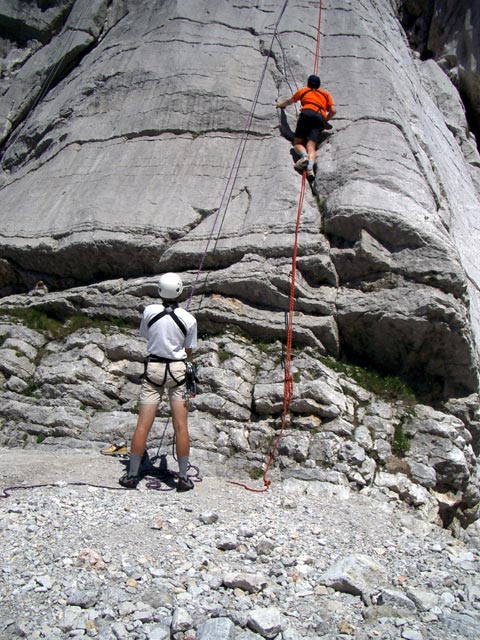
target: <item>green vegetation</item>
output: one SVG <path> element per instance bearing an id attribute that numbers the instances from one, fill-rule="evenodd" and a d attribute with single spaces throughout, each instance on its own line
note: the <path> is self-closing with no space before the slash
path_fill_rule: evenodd
<path id="1" fill-rule="evenodd" d="M 46 436 L 43 434 L 38 434 L 36 440 L 37 444 L 39 444 L 43 442 L 45 440 Z"/>
<path id="2" fill-rule="evenodd" d="M 224 349 L 222 348 L 218 350 L 217 354 L 220 362 L 224 362 L 231 358 L 231 354 L 230 354 Z"/>
<path id="3" fill-rule="evenodd" d="M 22 392 L 22 395 L 32 397 L 38 397 L 38 394 L 39 388 L 38 384 L 32 381 L 26 387 Z"/>
<path id="4" fill-rule="evenodd" d="M 120 319 L 114 319 L 108 320 L 89 317 L 88 315 L 77 314 L 64 318 L 54 316 L 33 308 L 13 308 L 1 310 L 1 315 L 8 316 L 13 319 L 18 320 L 31 329 L 47 335 L 49 338 L 60 340 L 81 329 L 88 328 L 97 328 L 106 334 L 113 326 L 119 328 L 131 328 L 131 325 Z"/>
<path id="5" fill-rule="evenodd" d="M 317 196 L 316 199 L 317 206 L 320 213 L 323 214 L 325 209 L 326 201 L 326 197 L 321 196 Z"/>
<path id="6" fill-rule="evenodd" d="M 260 467 L 252 467 L 249 471 L 249 476 L 252 480 L 256 480 L 262 477 L 264 472 L 262 468 Z"/>
<path id="7" fill-rule="evenodd" d="M 400 457 L 406 454 L 410 447 L 411 436 L 405 433 L 402 423 L 395 426 L 394 435 L 392 443 L 392 452 L 396 455 Z"/>
<path id="8" fill-rule="evenodd" d="M 253 344 L 259 351 L 269 357 L 275 365 L 281 364 L 285 357 L 284 350 L 277 341 L 267 342 L 259 342 L 255 341 Z"/>
<path id="9" fill-rule="evenodd" d="M 383 375 L 372 369 L 367 368 L 349 363 L 343 363 L 329 358 L 319 357 L 324 364 L 338 373 L 342 373 L 354 380 L 365 389 L 386 400 L 395 401 L 401 401 L 410 406 L 417 404 L 417 399 L 415 393 L 411 387 L 399 377 L 390 375 Z"/>

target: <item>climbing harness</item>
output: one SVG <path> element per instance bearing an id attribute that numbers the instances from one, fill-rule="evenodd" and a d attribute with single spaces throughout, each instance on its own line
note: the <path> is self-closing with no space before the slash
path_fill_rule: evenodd
<path id="1" fill-rule="evenodd" d="M 175 381 L 177 387 L 185 384 L 186 388 L 185 393 L 185 399 L 192 398 L 196 396 L 198 379 L 196 365 L 190 362 L 186 362 L 185 359 L 170 359 L 158 356 L 154 354 L 149 354 L 144 361 L 144 371 L 141 378 L 145 379 L 155 387 L 159 388 L 165 385 L 167 375 Z M 176 303 L 171 303 L 160 312 L 150 319 L 147 324 L 148 328 L 165 317 L 171 317 L 185 337 L 187 334 L 187 329 L 183 321 L 176 315 L 175 310 L 179 305 Z M 148 363 L 162 363 L 166 365 L 163 380 L 160 382 L 154 382 L 148 375 Z M 185 362 L 185 374 L 181 379 L 177 379 L 171 370 L 169 365 L 174 362 Z"/>
<path id="2" fill-rule="evenodd" d="M 198 391 L 198 384 L 199 380 L 197 374 L 197 364 L 183 360 L 172 360 L 151 354 L 144 359 L 144 371 L 141 377 L 146 380 L 155 387 L 159 388 L 164 386 L 168 375 L 173 379 L 177 386 L 186 385 L 185 398 L 187 399 L 195 397 Z M 161 363 L 166 365 L 163 380 L 159 383 L 151 380 L 148 375 L 148 363 Z M 174 376 L 170 369 L 170 364 L 173 362 L 185 362 L 185 375 L 179 380 Z"/>
<path id="3" fill-rule="evenodd" d="M 309 109 L 321 115 L 324 120 L 325 120 L 325 118 L 322 112 L 320 107 L 316 103 L 307 101 L 304 105 L 302 102 L 302 108 L 305 109 Z M 313 92 L 322 93 L 323 90 L 319 89 L 314 89 L 308 88 L 302 93 L 300 97 L 300 101 L 302 101 L 305 96 L 309 93 Z M 309 105 L 308 107 L 305 105 Z"/>
<path id="4" fill-rule="evenodd" d="M 185 358 L 179 359 L 171 359 L 159 356 L 155 354 L 149 354 L 144 360 L 144 371 L 141 378 L 146 380 L 153 386 L 159 388 L 164 386 L 168 375 L 175 383 L 176 387 L 183 385 L 187 379 L 187 372 L 181 379 L 177 379 L 171 371 L 170 364 L 174 362 L 185 362 Z M 174 311 L 179 305 L 176 303 L 169 303 L 164 309 L 149 320 L 147 324 L 148 328 L 165 317 L 170 317 L 175 323 L 185 337 L 187 334 L 187 329 L 184 323 Z M 161 363 L 166 365 L 162 382 L 155 382 L 148 376 L 148 365 L 151 363 Z"/>
<path id="5" fill-rule="evenodd" d="M 184 323 L 178 316 L 175 312 L 175 310 L 179 305 L 176 303 L 172 303 L 167 305 L 163 310 L 150 319 L 147 326 L 149 328 L 155 323 L 167 316 L 172 318 L 185 337 L 187 334 L 187 329 Z"/>
<path id="6" fill-rule="evenodd" d="M 171 371 L 170 364 L 174 362 L 185 362 L 184 359 L 177 360 L 160 357 L 150 353 L 144 360 L 144 371 L 141 378 L 146 380 L 153 386 L 157 388 L 161 388 L 165 385 L 168 375 L 175 383 L 174 388 L 184 384 L 186 380 L 186 375 L 179 379 L 177 379 Z M 162 382 L 155 382 L 148 376 L 148 367 L 149 363 L 157 363 L 166 364 Z"/>
<path id="7" fill-rule="evenodd" d="M 191 398 L 195 397 L 197 393 L 198 387 L 197 387 L 199 380 L 197 376 L 197 364 L 190 362 L 186 362 L 186 378 L 185 382 L 186 386 L 186 398 Z"/>

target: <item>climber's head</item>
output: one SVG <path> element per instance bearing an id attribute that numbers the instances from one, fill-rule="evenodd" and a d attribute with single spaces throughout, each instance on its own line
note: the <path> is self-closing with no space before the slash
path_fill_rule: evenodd
<path id="1" fill-rule="evenodd" d="M 172 273 L 167 273 L 162 275 L 160 279 L 158 284 L 159 294 L 162 299 L 169 300 L 173 300 L 179 297 L 182 292 L 183 288 L 182 280 L 178 274 Z"/>

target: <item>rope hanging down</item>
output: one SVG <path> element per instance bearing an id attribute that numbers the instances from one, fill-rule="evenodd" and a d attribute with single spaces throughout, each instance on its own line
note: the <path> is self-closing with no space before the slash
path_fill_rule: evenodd
<path id="1" fill-rule="evenodd" d="M 212 253 L 214 255 L 217 247 L 221 231 L 232 195 L 246 147 L 259 97 L 268 66 L 268 62 L 272 55 L 273 44 L 278 35 L 278 28 L 289 0 L 285 0 L 274 27 L 273 33 L 268 54 L 265 59 L 260 77 L 252 103 L 227 179 L 221 199 L 220 204 L 215 214 L 212 226 L 195 277 L 185 308 L 189 309 L 198 284 L 213 237 L 216 235 L 215 241 Z M 168 418 L 157 452 L 156 458 L 158 458 L 164 435 L 169 423 L 170 418 Z M 200 310 L 203 299 L 203 293 L 197 306 L 196 313 Z M 215 235 L 215 230 L 223 209 L 223 214 L 218 228 Z M 150 488 L 156 488 L 153 484 Z M 208 273 L 205 280 L 206 282 L 208 278 Z M 174 447 L 174 441 L 171 446 Z"/>
<path id="2" fill-rule="evenodd" d="M 261 493 L 266 491 L 272 482 L 267 477 L 277 449 L 284 432 L 288 415 L 288 409 L 293 397 L 294 386 L 291 371 L 291 355 L 293 339 L 293 323 L 295 296 L 296 261 L 298 249 L 298 239 L 306 185 L 306 172 L 304 171 L 302 177 L 301 187 L 298 205 L 295 232 L 295 236 L 292 259 L 292 264 L 287 331 L 287 336 L 285 356 L 284 381 L 284 391 L 282 421 L 280 430 L 273 446 L 263 474 L 264 487 L 260 489 L 254 489 L 242 483 L 234 482 L 230 483 L 241 486 L 250 491 Z"/>
<path id="3" fill-rule="evenodd" d="M 287 329 L 287 334 L 285 356 L 284 379 L 284 392 L 283 407 L 281 427 L 270 453 L 263 475 L 264 488 L 258 489 L 254 489 L 242 483 L 235 482 L 231 483 L 241 486 L 250 491 L 257 492 L 265 492 L 269 487 L 271 482 L 267 477 L 285 428 L 288 415 L 289 406 L 293 398 L 294 385 L 291 373 L 291 358 L 293 338 L 293 326 L 295 299 L 296 264 L 297 260 L 299 231 L 305 193 L 306 183 L 306 170 L 304 169 L 302 173 L 302 179 L 298 205 L 292 259 L 291 277 Z M 318 73 L 320 54 L 320 47 L 322 8 L 323 1 L 319 0 L 319 11 L 317 28 L 316 49 L 314 63 L 314 74 Z"/>
<path id="4" fill-rule="evenodd" d="M 265 62 L 262 71 L 252 103 L 235 155 L 221 199 L 220 204 L 216 212 L 211 230 L 191 290 L 187 303 L 187 309 L 189 308 L 199 280 L 208 252 L 222 209 L 223 213 L 220 224 L 216 233 L 216 237 L 212 255 L 215 253 L 221 231 L 236 182 L 250 132 L 260 93 L 266 73 L 269 59 L 271 58 L 274 41 L 277 36 L 278 27 L 289 0 L 285 0 L 279 15 L 275 24 L 268 54 L 265 58 Z M 201 305 L 201 299 L 197 311 L 198 311 Z"/>

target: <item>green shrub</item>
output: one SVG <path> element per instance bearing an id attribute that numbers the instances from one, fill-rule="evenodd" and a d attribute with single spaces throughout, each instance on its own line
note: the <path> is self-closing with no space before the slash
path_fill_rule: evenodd
<path id="1" fill-rule="evenodd" d="M 411 436 L 405 433 L 402 423 L 395 426 L 394 434 L 392 442 L 392 452 L 396 455 L 400 457 L 404 456 L 406 454 L 410 447 Z"/>
<path id="2" fill-rule="evenodd" d="M 22 395 L 32 397 L 38 397 L 38 394 L 39 388 L 38 384 L 32 381 L 33 382 L 28 383 L 27 387 L 22 391 Z"/>
<path id="3" fill-rule="evenodd" d="M 37 331 L 46 335 L 50 338 L 60 340 L 81 329 L 90 328 L 95 328 L 99 329 L 103 332 L 108 332 L 113 327 L 123 329 L 132 327 L 132 325 L 121 319 L 116 318 L 107 320 L 105 319 L 93 318 L 83 314 L 76 314 L 66 317 L 58 317 L 33 308 L 12 308 L 1 310 L 2 315 L 21 321 L 26 326 L 33 330 Z"/>
<path id="4" fill-rule="evenodd" d="M 386 400 L 395 401 L 401 401 L 410 406 L 417 403 L 417 399 L 415 393 L 411 387 L 399 377 L 390 375 L 384 375 L 372 369 L 349 363 L 340 362 L 333 359 L 321 357 L 320 359 L 324 364 L 338 373 L 342 373 L 356 381 L 361 386 L 368 391 Z"/>
<path id="5" fill-rule="evenodd" d="M 229 354 L 226 350 L 222 348 L 223 349 L 219 349 L 217 353 L 219 360 L 221 363 L 226 361 L 230 359 L 231 358 L 231 354 Z"/>
<path id="6" fill-rule="evenodd" d="M 252 467 L 249 471 L 249 477 L 254 480 L 256 480 L 262 477 L 264 472 L 262 468 L 260 467 Z"/>

